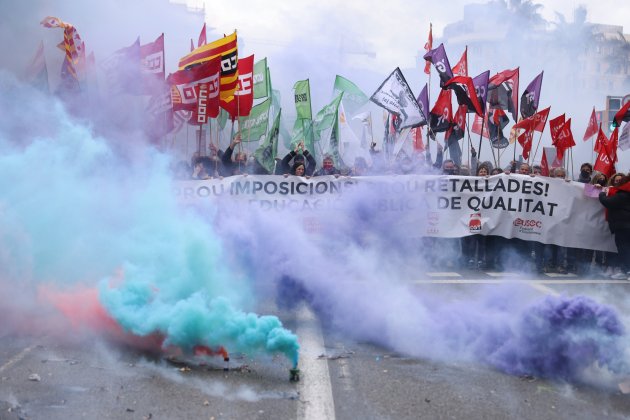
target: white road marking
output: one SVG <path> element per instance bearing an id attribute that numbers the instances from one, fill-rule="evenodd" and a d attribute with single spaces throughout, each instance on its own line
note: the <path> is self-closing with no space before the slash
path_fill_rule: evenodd
<path id="1" fill-rule="evenodd" d="M 431 277 L 462 277 L 459 273 L 453 272 L 427 272 L 426 274 Z"/>
<path id="2" fill-rule="evenodd" d="M 519 275 L 518 273 L 506 272 L 487 272 L 484 274 L 486 274 L 492 277 L 519 277 Z"/>
<path id="3" fill-rule="evenodd" d="M 416 280 L 412 282 L 415 284 L 498 284 L 507 283 L 511 284 L 516 283 L 527 283 L 550 284 L 582 284 L 586 285 L 603 284 L 623 284 L 630 285 L 630 281 L 624 280 L 611 280 L 607 279 L 595 280 L 573 279 L 560 280 L 556 279 L 439 279 L 433 280 L 429 279 L 427 280 Z"/>
<path id="4" fill-rule="evenodd" d="M 300 343 L 300 351 L 299 368 L 301 373 L 298 388 L 300 395 L 300 401 L 297 418 L 307 420 L 335 420 L 334 402 L 327 358 L 317 359 L 320 355 L 325 354 L 324 342 L 319 321 L 309 308 L 303 303 L 298 312 L 298 320 L 297 333 Z"/>
<path id="5" fill-rule="evenodd" d="M 343 389 L 346 391 L 353 391 L 353 383 L 351 374 L 346 359 L 340 358 L 342 359 L 338 359 L 338 364 L 340 371 L 340 379 L 343 384 Z"/>
<path id="6" fill-rule="evenodd" d="M 560 293 L 547 286 L 544 285 L 539 282 L 530 282 L 532 283 L 528 283 L 531 287 L 545 294 L 555 296 L 560 296 Z"/>
<path id="7" fill-rule="evenodd" d="M 577 277 L 577 275 L 573 273 L 562 274 L 560 273 L 546 273 L 546 276 L 553 278 L 560 278 Z"/>
<path id="8" fill-rule="evenodd" d="M 32 345 L 30 346 L 25 348 L 19 353 L 12 358 L 7 361 L 6 363 L 1 366 L 0 367 L 0 372 L 2 372 L 14 364 L 22 360 L 26 355 L 27 354 L 34 349 L 37 345 Z"/>

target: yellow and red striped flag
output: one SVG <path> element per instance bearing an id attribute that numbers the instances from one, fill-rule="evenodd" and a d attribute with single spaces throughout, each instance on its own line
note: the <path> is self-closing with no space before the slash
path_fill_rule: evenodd
<path id="1" fill-rule="evenodd" d="M 237 34 L 235 30 L 233 33 L 210 43 L 200 46 L 179 60 L 179 70 L 183 70 L 210 60 L 216 57 L 220 57 L 221 63 L 220 94 L 220 100 L 223 102 L 230 102 L 233 97 L 238 84 L 238 71 Z"/>
<path id="2" fill-rule="evenodd" d="M 85 46 L 75 27 L 71 24 L 65 22 L 58 18 L 49 16 L 40 22 L 45 28 L 62 28 L 64 31 L 64 39 L 63 43 L 65 54 L 65 60 L 62 69 L 62 77 L 70 76 L 78 82 L 77 67 L 83 68 L 85 61 Z"/>

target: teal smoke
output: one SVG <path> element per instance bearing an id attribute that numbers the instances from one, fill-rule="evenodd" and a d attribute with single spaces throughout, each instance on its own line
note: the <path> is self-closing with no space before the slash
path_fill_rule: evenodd
<path id="1" fill-rule="evenodd" d="M 78 122 L 66 113 L 63 106 L 54 98 L 24 86 L 0 71 L 0 107 L 3 111 L 0 120 L 0 290 L 11 289 L 13 285 L 34 287 L 44 283 L 67 289 L 80 285 L 99 286 L 99 300 L 112 317 L 126 330 L 140 336 L 159 333 L 165 336 L 165 343 L 188 349 L 196 345 L 223 346 L 229 351 L 283 353 L 296 365 L 299 346 L 295 335 L 284 328 L 276 316 L 259 316 L 243 309 L 254 305 L 248 279 L 227 265 L 221 242 L 212 225 L 212 214 L 200 216 L 197 212 L 183 209 L 176 200 L 170 175 L 168 157 L 138 143 L 122 150 L 116 139 L 99 137 L 88 123 Z M 22 98 L 20 107 L 15 106 L 15 98 Z M 113 279 L 116 272 L 122 272 L 120 278 Z"/>

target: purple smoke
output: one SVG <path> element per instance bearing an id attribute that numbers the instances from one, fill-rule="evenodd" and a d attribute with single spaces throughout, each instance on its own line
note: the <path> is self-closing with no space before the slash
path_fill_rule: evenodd
<path id="1" fill-rule="evenodd" d="M 527 308 L 521 315 L 514 330 L 488 336 L 489 344 L 495 350 L 487 355 L 486 359 L 490 364 L 507 373 L 517 375 L 533 375 L 542 377 L 566 379 L 576 379 L 586 369 L 595 363 L 616 373 L 627 372 L 628 368 L 623 359 L 623 349 L 621 343 L 625 333 L 624 328 L 615 311 L 610 307 L 602 305 L 587 297 L 549 297 Z"/>

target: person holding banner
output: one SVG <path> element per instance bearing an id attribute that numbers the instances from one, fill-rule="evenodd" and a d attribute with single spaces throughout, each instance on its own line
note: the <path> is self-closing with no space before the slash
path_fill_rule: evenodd
<path id="1" fill-rule="evenodd" d="M 620 266 L 622 266 L 622 262 L 619 257 L 620 253 L 606 252 L 604 253 L 605 261 L 607 266 L 604 274 L 608 277 L 615 279 L 626 279 L 627 276 Z M 618 188 L 625 174 L 621 173 L 616 173 L 609 178 L 607 185 L 609 187 Z"/>
<path id="2" fill-rule="evenodd" d="M 322 164 L 322 168 L 315 172 L 313 176 L 319 176 L 332 175 L 339 176 L 340 172 L 334 165 L 333 157 L 330 155 L 325 155 Z"/>
<path id="3" fill-rule="evenodd" d="M 237 133 L 232 142 L 225 152 L 222 154 L 221 160 L 227 176 L 242 174 L 252 174 L 263 175 L 268 174 L 268 171 L 255 159 L 248 161 L 247 153 L 241 152 L 237 152 L 233 161 L 232 159 L 233 151 L 241 142 L 241 134 Z"/>
<path id="4" fill-rule="evenodd" d="M 298 168 L 298 163 L 302 164 L 305 176 L 312 176 L 315 170 L 316 162 L 314 158 L 304 146 L 304 141 L 300 141 L 296 145 L 294 150 L 289 152 L 282 160 L 280 164 L 283 175 L 290 173 L 295 176 L 294 170 Z M 293 161 L 293 165 L 291 165 L 291 161 Z"/>
<path id="5" fill-rule="evenodd" d="M 488 242 L 492 243 L 495 237 L 476 234 L 473 235 L 462 237 L 462 252 L 467 259 L 469 269 L 476 269 L 485 270 L 487 267 L 487 258 L 486 251 Z M 476 176 L 481 177 L 489 177 L 489 168 L 484 164 L 480 164 L 477 168 Z"/>
<path id="6" fill-rule="evenodd" d="M 628 279 L 629 266 L 630 260 L 630 176 L 624 176 L 620 181 L 618 187 L 608 187 L 599 194 L 599 200 L 603 206 L 607 209 L 607 218 L 610 230 L 614 235 L 615 243 L 617 247 L 619 262 L 623 271 L 617 278 L 621 279 L 621 275 Z"/>

